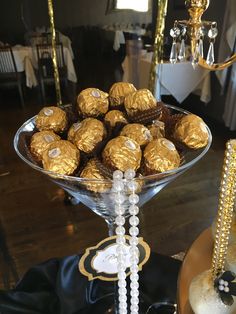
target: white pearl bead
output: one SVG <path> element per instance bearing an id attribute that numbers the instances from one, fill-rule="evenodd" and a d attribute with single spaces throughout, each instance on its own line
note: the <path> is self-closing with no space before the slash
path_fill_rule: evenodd
<path id="1" fill-rule="evenodd" d="M 135 281 L 134 280 L 138 281 L 139 277 L 140 276 L 136 273 L 132 273 L 130 276 L 131 281 Z"/>
<path id="2" fill-rule="evenodd" d="M 130 266 L 130 270 L 132 273 L 140 271 L 139 270 L 139 268 L 137 264 L 133 264 Z"/>
<path id="3" fill-rule="evenodd" d="M 124 255 L 126 251 L 125 246 L 123 245 L 119 245 L 116 250 L 116 251 L 118 255 Z M 122 256 L 123 260 L 125 258 Z"/>
<path id="4" fill-rule="evenodd" d="M 128 189 L 133 192 L 135 192 L 136 191 L 138 187 L 138 183 L 134 181 L 130 181 L 132 182 L 128 182 L 127 185 Z"/>
<path id="5" fill-rule="evenodd" d="M 131 237 L 129 240 L 130 245 L 135 246 L 133 245 L 138 245 L 139 241 L 138 237 Z"/>
<path id="6" fill-rule="evenodd" d="M 123 190 L 124 188 L 124 183 L 122 181 L 114 180 L 113 183 L 113 190 L 119 192 Z"/>
<path id="7" fill-rule="evenodd" d="M 219 287 L 218 287 L 220 291 L 223 291 L 224 290 L 224 286 L 223 285 L 219 285 Z"/>
<path id="8" fill-rule="evenodd" d="M 131 282 L 130 286 L 132 290 L 133 289 L 138 289 L 139 287 L 139 283 L 137 282 Z"/>
<path id="9" fill-rule="evenodd" d="M 139 261 L 139 256 L 135 255 L 134 255 L 130 257 L 130 260 L 132 264 L 137 264 Z"/>
<path id="10" fill-rule="evenodd" d="M 115 223 L 118 225 L 124 225 L 125 223 L 125 218 L 122 216 L 118 216 L 117 218 L 116 216 Z"/>
<path id="11" fill-rule="evenodd" d="M 133 169 L 129 169 L 125 171 L 124 177 L 128 180 L 130 180 L 134 178 L 136 174 L 134 170 Z"/>
<path id="12" fill-rule="evenodd" d="M 115 193 L 114 198 L 115 203 L 119 204 L 123 204 L 125 200 L 125 196 L 122 194 L 116 194 Z"/>
<path id="13" fill-rule="evenodd" d="M 225 281 L 222 279 L 220 279 L 219 282 L 220 285 L 224 285 Z"/>
<path id="14" fill-rule="evenodd" d="M 125 209 L 119 205 L 115 205 L 115 213 L 118 215 L 123 215 L 125 213 Z"/>
<path id="15" fill-rule="evenodd" d="M 122 279 L 125 280 L 126 278 L 126 273 L 124 272 L 118 272 L 118 279 Z"/>
<path id="16" fill-rule="evenodd" d="M 137 226 L 139 223 L 139 218 L 135 216 L 131 216 L 129 220 L 130 225 L 133 226 Z"/>
<path id="17" fill-rule="evenodd" d="M 115 230 L 117 235 L 124 235 L 125 233 L 125 228 L 122 226 L 118 226 Z"/>
<path id="18" fill-rule="evenodd" d="M 139 309 L 139 307 L 136 303 L 135 305 L 133 304 L 132 303 L 130 310 L 131 308 L 131 314 L 133 312 L 134 313 L 138 313 Z"/>
<path id="19" fill-rule="evenodd" d="M 118 282 L 118 286 L 121 288 L 125 288 L 127 284 L 125 280 L 121 280 L 119 281 Z M 123 290 L 122 291 L 123 293 Z"/>
<path id="20" fill-rule="evenodd" d="M 134 227 L 130 227 L 129 232 L 131 236 L 137 236 L 139 233 L 139 229 L 138 228 L 133 226 Z"/>
<path id="21" fill-rule="evenodd" d="M 224 286 L 226 286 L 227 287 L 229 283 L 226 281 L 224 281 Z"/>
<path id="22" fill-rule="evenodd" d="M 139 291 L 137 290 L 131 290 L 130 293 L 131 297 L 137 297 L 139 295 Z"/>
<path id="23" fill-rule="evenodd" d="M 131 304 L 137 305 L 139 300 L 138 296 L 134 296 L 136 297 L 132 297 L 131 300 Z"/>
<path id="24" fill-rule="evenodd" d="M 127 296 L 126 295 L 122 295 L 119 297 L 119 301 L 125 305 L 126 305 L 127 300 Z"/>
<path id="25" fill-rule="evenodd" d="M 113 172 L 113 179 L 122 179 L 123 177 L 123 172 L 119 170 L 117 170 Z"/>
<path id="26" fill-rule="evenodd" d="M 129 249 L 130 254 L 132 255 L 139 256 L 139 249 L 135 246 L 131 246 Z"/>
<path id="27" fill-rule="evenodd" d="M 116 243 L 119 244 L 125 244 L 126 243 L 126 239 L 122 236 L 120 236 L 118 235 L 116 239 Z"/>
<path id="28" fill-rule="evenodd" d="M 131 205 L 129 208 L 129 213 L 132 215 L 137 215 L 139 212 L 139 207 L 135 205 Z"/>
<path id="29" fill-rule="evenodd" d="M 129 202 L 132 204 L 137 204 L 139 201 L 139 196 L 136 194 L 131 194 L 129 197 Z"/>
<path id="30" fill-rule="evenodd" d="M 229 287 L 224 287 L 224 292 L 228 293 L 229 291 Z"/>

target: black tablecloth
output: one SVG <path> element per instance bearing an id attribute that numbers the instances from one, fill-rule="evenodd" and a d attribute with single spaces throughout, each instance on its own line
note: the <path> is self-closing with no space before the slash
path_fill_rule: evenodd
<path id="1" fill-rule="evenodd" d="M 33 267 L 28 271 L 17 285 L 15 289 L 8 291 L 0 291 L 0 314 L 13 314 L 17 313 L 32 314 L 85 314 L 89 313 L 104 314 L 114 301 L 114 283 L 95 280 L 89 282 L 86 277 L 79 272 L 78 267 L 78 263 L 81 256 L 75 255 L 59 259 L 55 258 Z M 167 301 L 175 304 L 177 278 L 180 265 L 180 262 L 171 258 L 157 254 L 152 253 L 149 260 L 140 273 L 140 313 L 144 313 L 152 303 L 163 302 Z M 152 309 L 149 313 L 171 313 L 167 311 L 159 312 Z"/>

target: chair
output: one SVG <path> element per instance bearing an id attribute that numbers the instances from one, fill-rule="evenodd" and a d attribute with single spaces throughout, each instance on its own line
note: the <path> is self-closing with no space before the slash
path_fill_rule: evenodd
<path id="1" fill-rule="evenodd" d="M 23 88 L 22 88 L 24 83 L 23 80 L 24 79 L 23 72 L 18 72 L 17 69 L 15 60 L 13 52 L 11 46 L 1 46 L 0 49 L 0 87 L 4 87 L 8 88 L 13 86 L 17 86 L 20 97 L 21 105 L 24 109 L 25 104 L 23 94 Z"/>
<path id="2" fill-rule="evenodd" d="M 48 44 L 43 44 L 41 45 L 36 45 L 38 65 L 38 77 L 40 86 L 40 90 L 43 103 L 44 104 L 46 103 L 45 86 L 45 84 L 50 85 L 54 84 L 55 83 L 54 76 L 54 72 L 52 56 L 52 46 Z M 64 82 L 65 85 L 68 92 L 68 87 L 67 68 L 65 64 L 63 49 L 63 45 L 60 43 L 56 45 L 56 49 L 57 63 L 60 81 L 60 82 Z"/>

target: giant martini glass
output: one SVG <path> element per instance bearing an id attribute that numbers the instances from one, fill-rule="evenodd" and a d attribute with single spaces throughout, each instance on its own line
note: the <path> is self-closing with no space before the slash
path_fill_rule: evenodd
<path id="1" fill-rule="evenodd" d="M 111 179 L 102 180 L 100 179 L 87 179 L 73 176 L 61 175 L 45 170 L 36 163 L 30 156 L 28 148 L 29 141 L 32 134 L 35 130 L 35 116 L 24 123 L 17 131 L 14 140 L 14 147 L 19 157 L 31 167 L 44 174 L 50 179 L 66 191 L 72 196 L 84 204 L 89 208 L 106 220 L 109 228 L 109 235 L 113 235 L 115 217 L 114 204 L 114 194 L 111 189 L 112 183 Z M 195 150 L 189 150 L 184 153 L 182 164 L 179 168 L 161 173 L 137 178 L 136 180 L 140 187 L 139 196 L 139 207 L 140 207 L 147 202 L 167 185 L 191 167 L 205 155 L 211 145 L 212 137 L 209 128 L 207 127 L 209 138 L 207 146 L 201 149 Z M 189 114 L 189 112 L 174 106 L 166 105 L 174 114 Z M 128 215 L 128 202 L 124 202 L 124 204 L 126 215 Z M 94 192 L 95 190 L 99 192 Z"/>

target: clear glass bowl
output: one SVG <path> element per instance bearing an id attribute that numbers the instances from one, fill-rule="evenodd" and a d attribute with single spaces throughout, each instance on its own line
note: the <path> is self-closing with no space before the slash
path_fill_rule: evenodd
<path id="1" fill-rule="evenodd" d="M 43 173 L 72 196 L 83 203 L 97 214 L 101 216 L 111 225 L 114 221 L 115 216 L 114 207 L 114 194 L 111 190 L 112 180 L 86 179 L 78 177 L 63 175 L 61 175 L 45 170 L 36 164 L 30 156 L 28 149 L 29 140 L 32 133 L 35 129 L 35 116 L 34 116 L 23 124 L 16 133 L 14 140 L 14 147 L 19 157 L 31 167 Z M 153 175 L 145 176 L 136 179 L 137 183 L 141 186 L 139 193 L 139 207 L 147 202 L 162 189 L 168 184 L 192 166 L 204 156 L 210 147 L 212 140 L 211 132 L 207 126 L 207 128 L 209 139 L 207 146 L 202 149 L 194 150 L 188 150 L 184 155 L 184 160 L 180 167 L 176 169 L 162 173 Z M 174 106 L 166 105 L 173 113 L 189 114 L 189 112 Z M 104 186 L 108 189 L 104 192 L 94 192 L 85 187 L 96 186 L 97 191 Z M 126 210 L 126 215 L 128 215 L 128 202 L 124 202 L 124 206 Z"/>

